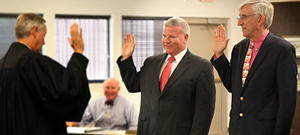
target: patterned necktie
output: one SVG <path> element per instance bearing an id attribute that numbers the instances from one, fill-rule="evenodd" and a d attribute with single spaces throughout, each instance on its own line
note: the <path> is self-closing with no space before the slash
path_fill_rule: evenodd
<path id="1" fill-rule="evenodd" d="M 242 86 L 244 86 L 245 81 L 247 77 L 250 67 L 250 63 L 252 51 L 253 51 L 254 45 L 252 42 L 247 52 L 244 62 L 243 66 L 242 79 Z"/>
<path id="2" fill-rule="evenodd" d="M 161 92 L 162 92 L 169 78 L 169 76 L 171 72 L 172 67 L 172 63 L 175 59 L 173 56 L 169 58 L 168 62 L 161 75 L 160 82 L 160 86 Z"/>

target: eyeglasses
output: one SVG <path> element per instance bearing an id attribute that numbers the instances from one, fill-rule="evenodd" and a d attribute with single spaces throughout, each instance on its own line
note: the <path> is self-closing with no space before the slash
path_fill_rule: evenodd
<path id="1" fill-rule="evenodd" d="M 243 14 L 243 15 L 237 17 L 237 20 L 242 19 L 243 20 L 247 18 L 248 17 L 256 15 L 257 14 L 247 15 Z"/>

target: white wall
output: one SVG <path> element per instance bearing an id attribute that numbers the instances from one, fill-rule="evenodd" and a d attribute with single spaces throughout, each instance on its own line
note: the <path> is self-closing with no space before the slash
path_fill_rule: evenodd
<path id="1" fill-rule="evenodd" d="M 236 16 L 239 14 L 238 7 L 243 0 L 214 0 L 211 2 L 200 2 L 200 0 L 0 0 L 0 13 L 18 13 L 31 12 L 44 14 L 47 24 L 48 31 L 46 37 L 46 43 L 44 47 L 45 54 L 53 58 L 55 57 L 55 50 L 54 46 L 55 42 L 54 32 L 55 28 L 55 14 L 71 14 L 94 15 L 111 15 L 111 22 L 110 26 L 112 51 L 112 72 L 114 77 L 121 79 L 117 65 L 115 61 L 121 54 L 122 32 L 121 25 L 122 25 L 121 21 L 123 15 L 130 16 L 170 16 L 193 17 L 202 17 L 225 18 L 229 18 L 228 33 L 228 37 L 230 38 L 227 54 L 230 58 L 230 55 L 233 45 L 243 38 L 240 27 L 237 26 Z M 120 94 L 131 99 L 134 103 L 137 110 L 139 110 L 140 100 L 140 94 L 136 94 L 128 93 L 124 85 L 121 80 L 121 88 Z M 103 96 L 102 83 L 92 83 L 90 87 L 92 95 L 92 99 L 96 97 Z"/>

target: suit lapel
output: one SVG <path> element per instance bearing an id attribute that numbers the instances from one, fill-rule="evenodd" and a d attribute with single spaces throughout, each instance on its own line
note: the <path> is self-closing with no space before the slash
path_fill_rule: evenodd
<path id="1" fill-rule="evenodd" d="M 173 72 L 165 86 L 165 87 L 161 95 L 162 95 L 169 90 L 169 89 L 180 77 L 188 68 L 191 62 L 191 54 L 188 49 L 186 53 L 184 56 Z"/>
<path id="2" fill-rule="evenodd" d="M 267 55 L 271 48 L 270 47 L 270 43 L 271 45 L 273 35 L 270 32 L 269 34 L 263 42 L 260 49 L 259 50 L 259 51 L 253 62 L 248 75 L 245 82 L 245 87 L 249 81 L 254 74 L 257 69 L 261 63 L 264 59 L 266 55 Z"/>

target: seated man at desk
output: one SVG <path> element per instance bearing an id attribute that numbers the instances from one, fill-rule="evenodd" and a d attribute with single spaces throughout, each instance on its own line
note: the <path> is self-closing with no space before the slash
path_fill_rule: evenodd
<path id="1" fill-rule="evenodd" d="M 67 123 L 68 126 L 83 126 L 87 125 L 93 121 L 94 121 L 95 125 L 95 127 L 101 127 L 107 130 L 124 130 L 128 129 L 133 130 L 137 130 L 137 124 L 138 116 L 135 108 L 133 103 L 128 99 L 122 96 L 118 95 L 118 94 L 120 90 L 119 82 L 117 79 L 113 78 L 109 78 L 104 81 L 103 88 L 105 97 L 100 97 L 90 102 L 85 111 L 81 120 L 81 122 L 77 123 L 73 122 L 71 123 Z"/>

